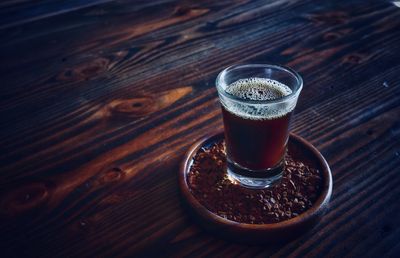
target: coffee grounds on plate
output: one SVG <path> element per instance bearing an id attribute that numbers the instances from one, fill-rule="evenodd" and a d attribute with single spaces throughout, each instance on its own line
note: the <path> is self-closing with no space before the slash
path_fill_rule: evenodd
<path id="1" fill-rule="evenodd" d="M 214 144 L 208 148 L 201 148 L 194 157 L 187 179 L 190 190 L 197 200 L 210 211 L 226 219 L 242 223 L 255 224 L 261 224 L 276 223 L 293 218 L 304 212 L 312 206 L 319 196 L 322 183 L 322 179 L 319 170 L 308 166 L 301 161 L 293 159 L 289 152 L 285 158 L 285 169 L 281 181 L 272 187 L 264 189 L 254 189 L 246 188 L 230 180 L 226 173 L 226 155 L 224 141 Z"/>

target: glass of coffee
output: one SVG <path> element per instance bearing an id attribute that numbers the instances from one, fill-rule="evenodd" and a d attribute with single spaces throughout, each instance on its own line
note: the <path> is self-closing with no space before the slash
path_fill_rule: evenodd
<path id="1" fill-rule="evenodd" d="M 218 93 L 222 108 L 227 156 L 228 176 L 242 185 L 252 188 L 266 188 L 279 181 L 284 169 L 284 162 L 289 133 L 289 123 L 303 85 L 303 81 L 300 75 L 291 69 L 283 66 L 264 64 L 249 64 L 228 67 L 219 74 L 216 81 Z"/>

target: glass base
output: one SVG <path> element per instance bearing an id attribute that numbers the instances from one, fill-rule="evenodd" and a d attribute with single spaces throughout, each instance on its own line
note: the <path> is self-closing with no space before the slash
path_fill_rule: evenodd
<path id="1" fill-rule="evenodd" d="M 273 168 L 264 170 L 250 170 L 242 167 L 236 163 L 229 160 L 227 161 L 228 167 L 227 172 L 229 180 L 235 181 L 241 185 L 248 188 L 259 189 L 267 188 L 272 186 L 279 182 L 282 176 L 284 168 L 284 159 L 278 165 Z"/>

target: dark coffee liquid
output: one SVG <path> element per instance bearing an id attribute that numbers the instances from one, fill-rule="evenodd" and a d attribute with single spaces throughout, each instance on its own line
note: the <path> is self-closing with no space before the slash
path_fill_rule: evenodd
<path id="1" fill-rule="evenodd" d="M 284 154 L 288 137 L 288 130 L 291 114 L 291 112 L 287 113 L 285 116 L 269 120 L 259 120 L 245 119 L 235 115 L 224 108 L 222 108 L 225 130 L 225 136 L 228 156 L 241 166 L 253 170 L 261 170 L 267 168 L 272 168 L 280 162 Z"/>
<path id="2" fill-rule="evenodd" d="M 272 168 L 279 164 L 285 153 L 288 136 L 289 123 L 291 118 L 292 110 L 284 110 L 277 114 L 266 113 L 265 116 L 245 116 L 233 107 L 231 110 L 230 107 L 222 106 L 222 110 L 225 130 L 225 137 L 228 157 L 234 162 L 244 168 L 252 170 L 263 170 L 267 168 Z M 231 94 L 244 99 L 263 100 L 268 100 L 280 98 L 286 95 L 290 94 L 291 90 L 287 86 L 274 81 L 257 78 L 250 78 L 239 83 L 235 83 L 227 87 L 227 92 Z"/>

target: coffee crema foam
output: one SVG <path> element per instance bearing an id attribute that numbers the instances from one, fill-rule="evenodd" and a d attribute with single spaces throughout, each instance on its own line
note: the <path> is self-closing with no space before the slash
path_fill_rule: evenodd
<path id="1" fill-rule="evenodd" d="M 239 79 L 226 87 L 225 92 L 229 94 L 245 100 L 253 100 L 258 101 L 271 100 L 275 100 L 291 94 L 292 90 L 284 84 L 272 79 L 252 77 L 254 78 Z M 282 103 L 260 104 L 243 104 L 229 100 L 227 101 L 223 101 L 224 108 L 234 114 L 244 118 L 257 120 L 274 119 L 281 117 L 292 111 L 296 103 L 292 99 Z"/>
<path id="2" fill-rule="evenodd" d="M 246 100 L 272 100 L 284 97 L 292 93 L 292 90 L 287 86 L 275 80 L 263 78 L 258 78 L 254 77 L 254 78 L 241 79 L 229 85 L 225 90 L 227 93 Z"/>

